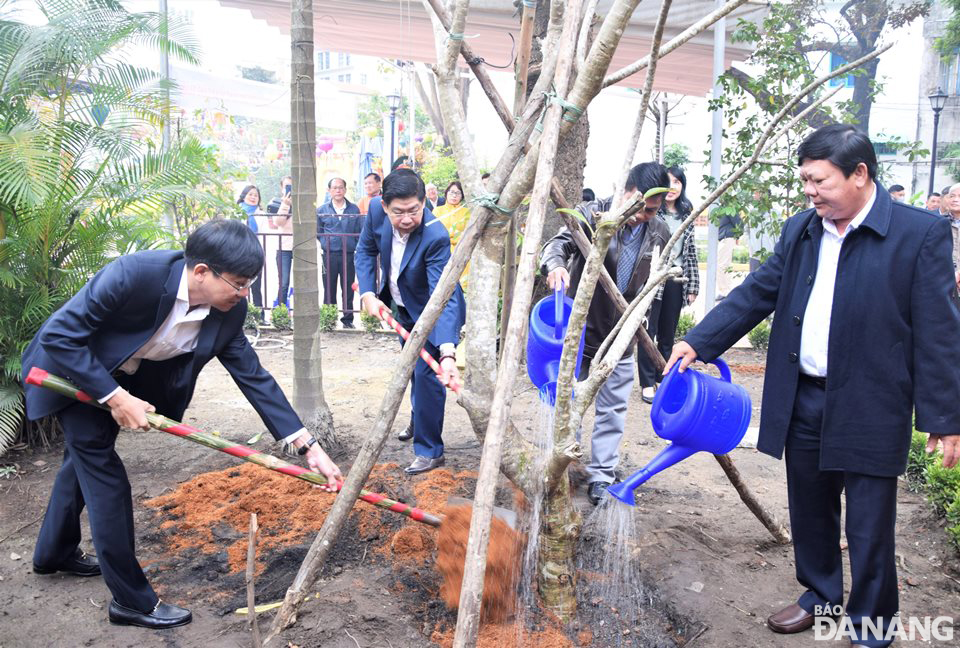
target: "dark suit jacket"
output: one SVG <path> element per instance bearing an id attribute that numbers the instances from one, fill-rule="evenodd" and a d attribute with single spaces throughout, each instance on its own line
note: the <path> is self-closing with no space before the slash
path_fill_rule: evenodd
<path id="1" fill-rule="evenodd" d="M 845 238 L 839 260 L 830 326 L 826 396 L 821 442 L 820 467 L 825 470 L 844 470 L 880 476 L 894 476 L 904 472 L 915 410 L 917 430 L 940 435 L 960 434 L 960 316 L 952 298 L 956 294 L 951 257 L 951 235 L 949 222 L 894 200 L 878 184 L 876 202 L 862 224 Z M 775 310 L 767 358 L 758 449 L 779 459 L 784 448 L 797 389 L 802 320 L 814 282 L 822 233 L 821 220 L 811 208 L 786 221 L 773 255 L 703 319 L 685 338 L 703 360 L 714 359 Z"/>
<path id="2" fill-rule="evenodd" d="M 443 271 L 450 258 L 450 241 L 447 229 L 425 208 L 421 225 L 411 233 L 404 252 L 398 279 L 398 285 L 404 306 L 415 321 L 419 318 Z M 393 228 L 382 206 L 381 197 L 375 197 L 371 202 L 355 255 L 355 264 L 360 294 L 373 291 L 385 304 L 390 304 L 389 279 L 392 248 Z M 458 284 L 428 338 L 431 343 L 438 347 L 443 343 L 458 343 L 460 330 L 465 320 L 465 303 L 462 290 Z M 380 255 L 380 285 L 376 283 L 376 257 Z"/>
<path id="3" fill-rule="evenodd" d="M 106 396 L 119 385 L 113 374 L 134 353 L 146 343 L 167 317 L 175 301 L 185 262 L 182 251 L 145 251 L 121 257 L 104 267 L 72 298 L 46 321 L 22 356 L 23 376 L 35 365 L 68 379 L 96 399 Z M 273 436 L 279 439 L 300 429 L 303 425 L 272 376 L 264 368 L 242 332 L 247 302 L 241 302 L 227 313 L 213 309 L 203 321 L 195 352 L 160 362 L 143 361 L 133 377 L 120 376 L 123 382 L 136 385 L 135 395 L 153 404 L 161 414 L 179 420 L 189 403 L 200 371 L 213 357 L 217 357 L 261 417 Z M 55 413 L 75 401 L 44 388 L 25 385 L 27 416 L 32 420 Z"/>
<path id="4" fill-rule="evenodd" d="M 354 254 L 358 240 L 357 236 L 339 236 L 339 234 L 360 234 L 364 219 L 357 205 L 345 199 L 345 209 L 343 215 L 338 215 L 330 200 L 317 208 L 317 236 L 321 252 L 342 253 L 345 249 L 348 254 Z M 334 236 L 324 236 L 324 234 L 331 234 Z"/>

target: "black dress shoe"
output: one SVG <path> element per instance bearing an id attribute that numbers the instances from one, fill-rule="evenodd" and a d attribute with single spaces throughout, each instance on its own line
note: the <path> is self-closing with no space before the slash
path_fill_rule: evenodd
<path id="1" fill-rule="evenodd" d="M 409 475 L 414 475 L 424 473 L 432 470 L 445 464 L 444 456 L 442 455 L 436 458 L 432 458 L 417 456 L 410 466 L 409 466 L 403 470 Z"/>
<path id="2" fill-rule="evenodd" d="M 151 613 L 139 612 L 121 605 L 114 599 L 109 606 L 108 616 L 110 623 L 117 625 L 129 625 L 153 629 L 163 629 L 176 627 L 188 624 L 192 621 L 192 615 L 189 610 L 159 601 Z"/>
<path id="3" fill-rule="evenodd" d="M 414 430 L 413 421 L 411 420 L 408 425 L 404 430 L 397 434 L 397 439 L 401 441 L 407 441 L 411 440 L 414 436 Z"/>
<path id="4" fill-rule="evenodd" d="M 596 506 L 605 494 L 610 484 L 600 481 L 596 481 L 589 484 L 587 493 L 590 503 Z"/>
<path id="5" fill-rule="evenodd" d="M 52 574 L 58 572 L 62 572 L 78 576 L 85 577 L 97 576 L 101 574 L 101 570 L 96 556 L 87 555 L 78 548 L 70 558 L 60 565 L 55 567 L 50 567 L 33 564 L 33 571 L 38 574 Z"/>

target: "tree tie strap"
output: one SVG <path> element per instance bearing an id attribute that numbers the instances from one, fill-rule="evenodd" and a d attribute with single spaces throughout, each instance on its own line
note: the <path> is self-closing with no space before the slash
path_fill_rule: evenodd
<path id="1" fill-rule="evenodd" d="M 560 105 L 563 110 L 562 118 L 571 123 L 576 123 L 584 111 L 578 106 L 558 96 L 556 91 L 544 91 L 545 100 L 544 107 L 534 129 L 541 133 L 543 129 L 543 121 L 548 104 L 553 103 Z"/>
<path id="2" fill-rule="evenodd" d="M 497 202 L 501 195 L 497 193 L 483 193 L 472 198 L 469 202 L 479 207 L 484 207 L 508 217 L 497 221 L 490 220 L 488 224 L 496 227 L 503 226 L 509 223 L 515 210 L 502 207 Z"/>

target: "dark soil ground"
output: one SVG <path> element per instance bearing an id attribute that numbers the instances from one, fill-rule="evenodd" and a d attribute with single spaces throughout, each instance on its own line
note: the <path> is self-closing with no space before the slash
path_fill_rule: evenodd
<path id="1" fill-rule="evenodd" d="M 43 646 L 230 647 L 251 645 L 244 617 L 233 612 L 247 603 L 241 569 L 249 508 L 262 517 L 257 582 L 258 604 L 281 600 L 333 498 L 290 478 L 265 473 L 250 497 L 231 489 L 260 467 L 237 469 L 238 460 L 160 432 L 122 432 L 117 445 L 133 485 L 139 558 L 163 599 L 192 608 L 194 623 L 165 633 L 111 626 L 107 621 L 108 592 L 101 579 L 33 575 L 30 569 L 33 544 L 60 458 L 58 451 L 14 453 L 3 458 L 20 466 L 18 474 L 0 482 L 0 648 Z M 777 545 L 741 502 L 712 456 L 697 455 L 657 476 L 642 488 L 635 521 L 641 593 L 631 600 L 610 602 L 595 596 L 594 582 L 605 577 L 585 566 L 580 589 L 580 619 L 565 632 L 536 610 L 526 614 L 526 630 L 515 624 L 484 627 L 480 646 L 619 646 L 719 648 L 808 646 L 813 635 L 779 636 L 765 628 L 765 618 L 797 597 L 791 548 Z M 451 644 L 456 615 L 439 602 L 440 576 L 433 567 L 435 532 L 360 502 L 297 625 L 283 635 L 285 645 L 331 648 L 411 648 Z M 323 351 L 325 391 L 345 448 L 337 459 L 346 471 L 374 417 L 399 348 L 393 337 L 338 332 L 326 337 Z M 960 607 L 960 574 L 956 556 L 925 500 L 902 485 L 899 504 L 898 535 L 902 616 L 953 616 Z M 446 472 L 407 479 L 400 470 L 412 457 L 411 447 L 391 437 L 371 485 L 391 496 L 435 510 L 451 495 L 471 496 L 480 450 L 464 413 L 451 397 L 445 413 Z M 257 416 L 221 367 L 213 362 L 203 373 L 186 422 L 241 443 L 263 428 Z M 731 454 L 750 487 L 782 521 L 787 517 L 783 464 L 749 449 L 737 449 Z M 624 475 L 651 459 L 665 444 L 652 433 L 646 406 L 634 389 L 623 453 Z M 736 349 L 727 355 L 736 382 L 744 384 L 759 405 L 763 355 Z M 537 424 L 536 395 L 525 379 L 518 382 L 513 418 L 523 430 Z M 292 380 L 292 350 L 261 351 L 262 360 L 289 394 Z M 582 555 L 594 558 L 606 540 L 588 517 L 592 510 L 581 486 L 576 500 L 585 515 Z M 184 509 L 176 508 L 199 477 L 213 484 L 210 493 Z M 256 448 L 280 454 L 266 433 Z M 204 513 L 206 521 L 192 528 L 189 513 Z M 407 424 L 409 405 L 398 416 L 397 427 Z M 261 614 L 261 628 L 268 628 L 273 612 Z M 512 501 L 505 483 L 500 502 Z M 87 532 L 82 547 L 92 551 Z"/>

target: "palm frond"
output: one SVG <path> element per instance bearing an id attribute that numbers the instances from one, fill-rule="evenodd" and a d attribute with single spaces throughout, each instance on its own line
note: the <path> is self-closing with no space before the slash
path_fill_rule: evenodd
<path id="1" fill-rule="evenodd" d="M 14 444 L 23 424 L 25 411 L 21 386 L 16 383 L 0 384 L 0 457 Z"/>

